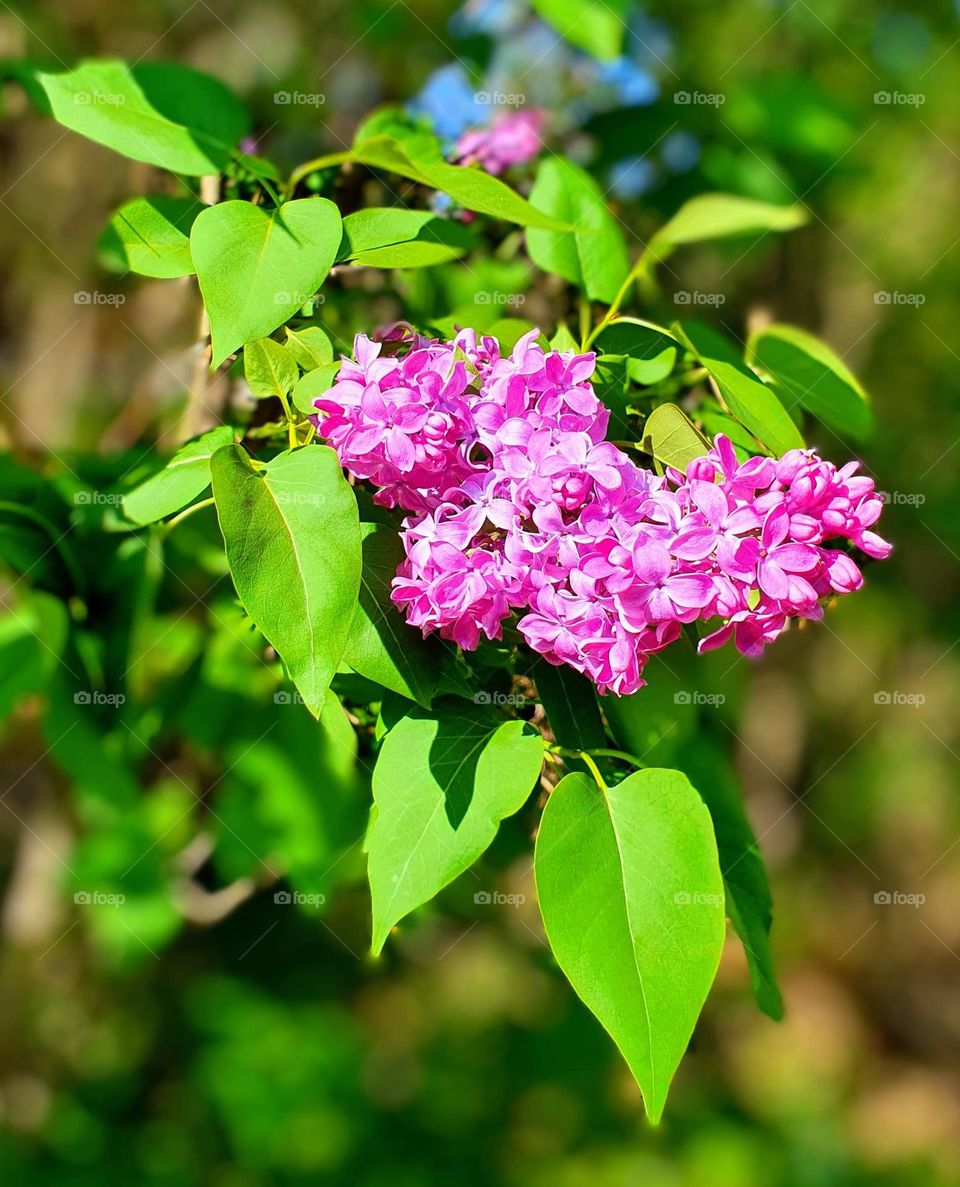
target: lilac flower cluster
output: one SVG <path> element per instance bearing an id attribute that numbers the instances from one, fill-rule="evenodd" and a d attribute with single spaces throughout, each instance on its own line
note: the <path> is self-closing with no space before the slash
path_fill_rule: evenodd
<path id="1" fill-rule="evenodd" d="M 544 113 L 538 109 L 499 113 L 489 127 L 470 129 L 457 140 L 453 150 L 453 160 L 462 165 L 478 165 L 488 173 L 498 176 L 511 166 L 525 163 L 538 155 L 542 146 L 541 137 L 544 125 Z"/>
<path id="2" fill-rule="evenodd" d="M 376 501 L 411 511 L 401 530 L 406 554 L 394 580 L 392 597 L 411 624 L 473 650 L 482 638 L 499 639 L 505 618 L 522 611 L 517 627 L 529 645 L 553 664 L 566 663 L 590 677 L 601 691 L 627 695 L 640 687 L 646 659 L 678 637 L 682 624 L 711 619 L 723 620 L 699 645 L 705 651 L 732 639 L 740 652 L 756 656 L 796 618 L 820 619 L 823 598 L 859 589 L 863 575 L 842 545 L 851 544 L 875 559 L 887 556 L 891 547 L 871 530 L 883 507 L 871 479 L 857 474 L 856 461 L 838 469 L 809 450 L 793 450 L 780 459 L 754 457 L 739 463 L 729 439 L 719 435 L 708 454 L 661 477 L 641 468 L 605 438 L 609 414 L 591 387 L 595 355 L 543 350 L 532 330 L 504 357 L 496 340 L 465 329 L 449 342 L 426 339 L 401 326 L 379 343 L 358 334 L 354 362 L 345 359 L 335 385 L 316 402 L 319 427 L 348 472 L 377 486 Z"/>

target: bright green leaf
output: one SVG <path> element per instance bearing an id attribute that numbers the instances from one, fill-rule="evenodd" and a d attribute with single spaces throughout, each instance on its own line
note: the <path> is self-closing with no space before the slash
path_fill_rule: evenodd
<path id="1" fill-rule="evenodd" d="M 349 260 L 359 265 L 386 268 L 404 268 L 430 266 L 457 258 L 478 244 L 476 236 L 463 224 L 435 216 L 430 211 L 417 211 L 399 208 L 367 208 L 348 215 L 343 219 L 343 238 L 338 255 L 338 260 Z"/>
<path id="2" fill-rule="evenodd" d="M 397 142 L 391 137 L 377 135 L 355 145 L 354 155 L 361 163 L 406 177 L 449 194 L 455 203 L 468 209 L 525 226 L 535 226 L 561 230 L 568 229 L 565 224 L 539 211 L 504 182 L 478 169 L 447 164 L 441 157 L 431 160 L 419 155 L 414 160 L 407 152 L 409 141 Z"/>
<path id="3" fill-rule="evenodd" d="M 266 211 L 248 202 L 228 201 L 206 209 L 196 218 L 191 235 L 191 250 L 211 326 L 214 367 L 246 342 L 267 336 L 286 321 L 317 292 L 332 265 L 341 238 L 341 221 L 337 205 L 321 197 L 287 202 L 280 210 Z"/>
<path id="4" fill-rule="evenodd" d="M 342 363 L 338 361 L 326 364 L 302 376 L 296 384 L 293 394 L 293 404 L 298 410 L 306 415 L 314 415 L 317 411 L 314 402 L 317 398 L 326 393 L 332 387 Z"/>
<path id="5" fill-rule="evenodd" d="M 541 162 L 530 197 L 531 203 L 540 210 L 573 227 L 574 231 L 557 231 L 531 228 L 527 233 L 527 245 L 531 259 L 543 270 L 558 275 L 581 288 L 589 299 L 611 303 L 628 274 L 630 265 L 625 239 L 619 223 L 609 211 L 599 186 L 587 172 L 564 158 L 548 157 Z"/>
<path id="6" fill-rule="evenodd" d="M 228 426 L 219 426 L 182 446 L 163 468 L 123 496 L 123 511 L 127 518 L 139 525 L 147 525 L 163 519 L 186 507 L 208 487 L 211 481 L 210 459 L 215 451 L 233 441 L 234 431 Z"/>
<path id="7" fill-rule="evenodd" d="M 532 0 L 534 10 L 570 44 L 603 61 L 613 60 L 621 53 L 629 8 L 625 0 Z"/>
<path id="8" fill-rule="evenodd" d="M 280 454 L 265 466 L 255 468 L 243 447 L 234 444 L 218 451 L 212 459 L 213 489 L 234 585 L 249 616 L 280 655 L 309 710 L 319 718 L 328 686 L 341 660 L 357 603 L 361 564 L 361 545 L 356 501 L 343 476 L 336 454 L 325 446 L 312 445 Z"/>
<path id="9" fill-rule="evenodd" d="M 689 462 L 708 453 L 710 444 L 696 428 L 684 412 L 676 404 L 666 403 L 655 408 L 644 422 L 641 442 L 644 449 L 666 466 L 671 466 L 684 473 Z"/>
<path id="10" fill-rule="evenodd" d="M 249 343 L 245 346 L 243 354 L 245 379 L 251 392 L 259 398 L 278 397 L 282 399 L 292 390 L 298 379 L 298 369 L 291 352 L 272 339 L 264 338 Z"/>
<path id="11" fill-rule="evenodd" d="M 550 349 L 563 352 L 574 351 L 579 351 L 579 344 L 573 335 L 565 322 L 560 322 L 554 335 L 550 342 Z"/>
<path id="12" fill-rule="evenodd" d="M 134 199 L 120 207 L 111 218 L 98 240 L 98 251 L 102 264 L 118 272 L 132 272 L 156 278 L 172 278 L 189 275 L 194 272 L 189 240 L 191 226 L 204 205 L 192 199 L 156 195 Z"/>
<path id="13" fill-rule="evenodd" d="M 73 71 L 57 74 L 39 73 L 38 80 L 48 98 L 52 116 L 62 125 L 128 157 L 175 172 L 195 176 L 220 173 L 235 154 L 238 141 L 249 131 L 249 115 L 234 95 L 215 78 L 182 65 L 156 62 L 140 63 L 132 67 L 119 60 L 84 60 Z"/>
<path id="14" fill-rule="evenodd" d="M 331 363 L 334 356 L 333 347 L 329 337 L 320 326 L 308 326 L 295 331 L 286 326 L 287 348 L 300 368 L 308 372 Z"/>
<path id="15" fill-rule="evenodd" d="M 807 213 L 801 205 L 779 206 L 739 196 L 719 193 L 700 195 L 687 201 L 673 217 L 655 234 L 649 246 L 649 253 L 662 261 L 675 247 L 690 243 L 749 234 L 760 234 L 770 231 L 788 231 L 803 225 L 807 220 Z"/>
<path id="16" fill-rule="evenodd" d="M 541 737 L 521 721 L 506 721 L 493 710 L 456 699 L 438 702 L 433 713 L 415 708 L 389 731 L 381 747 L 373 777 L 375 807 L 367 843 L 369 862 L 368 872 L 373 901 L 373 952 L 379 954 L 393 926 L 408 913 L 429 900 L 479 858 L 492 841 L 501 820 L 517 812 L 529 796 L 542 766 L 543 746 Z"/>
<path id="17" fill-rule="evenodd" d="M 544 811 L 536 844 L 535 869 L 540 907 L 551 948 L 570 983 L 617 1043 L 642 1091 L 648 1117 L 657 1123 L 662 1113 L 670 1083 L 681 1060 L 718 967 L 725 934 L 723 885 L 710 815 L 694 788 L 681 772 L 647 768 L 601 794 L 593 780 L 581 773 L 570 774 L 555 788 Z"/>

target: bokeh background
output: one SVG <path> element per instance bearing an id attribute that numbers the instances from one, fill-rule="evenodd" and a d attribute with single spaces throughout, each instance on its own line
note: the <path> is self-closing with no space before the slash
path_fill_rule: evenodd
<path id="1" fill-rule="evenodd" d="M 180 59 L 223 77 L 252 105 L 260 150 L 286 165 L 339 148 L 373 105 L 417 95 L 435 71 L 459 62 L 478 87 L 527 91 L 555 108 L 554 145 L 595 168 L 625 221 L 640 239 L 687 196 L 713 188 L 808 206 L 810 226 L 784 240 L 684 250 L 663 275 L 666 316 L 678 291 L 721 295 L 705 313 L 741 339 L 752 322 L 772 316 L 819 332 L 863 379 L 875 402 L 878 431 L 856 450 L 889 498 L 883 532 L 897 545 L 891 561 L 870 568 L 865 591 L 829 612 L 824 627 L 789 633 L 757 666 L 725 656 L 651 670 L 649 743 L 656 753 L 697 746 L 734 763 L 769 867 L 775 900 L 773 940 L 788 1011 L 779 1025 L 757 1013 L 736 942 L 729 950 L 660 1129 L 645 1125 L 636 1090 L 611 1045 L 556 972 L 541 939 L 528 865 L 535 806 L 507 825 L 485 861 L 409 924 L 379 963 L 365 958 L 368 920 L 359 849 L 336 845 L 320 802 L 334 784 L 361 822 L 366 793 L 350 787 L 337 753 L 320 755 L 296 708 L 282 705 L 235 609 L 210 524 L 185 525 L 168 563 L 134 712 L 96 734 L 19 679 L 29 664 L 7 619 L 0 620 L 0 972 L 0 1172 L 16 1187 L 137 1184 L 291 1187 L 313 1183 L 693 1187 L 947 1187 L 960 1181 L 960 808 L 958 785 L 960 357 L 960 16 L 946 1 L 743 0 L 736 5 L 651 3 L 632 16 L 624 48 L 631 67 L 600 85 L 516 4 L 281 0 L 50 0 L 0 5 L 0 57 L 67 65 L 86 55 Z M 10 82 L 0 119 L 0 445 L 26 463 L 104 490 L 132 470 L 141 442 L 163 444 L 196 363 L 197 299 L 189 283 L 110 278 L 98 265 L 94 243 L 111 210 L 157 178 L 44 120 Z M 524 317 L 551 310 L 550 291 L 523 267 L 489 286 L 530 293 Z M 104 578 L 125 591 L 151 566 L 119 551 Z M 381 321 L 402 311 L 379 276 L 361 296 Z M 855 448 L 819 428 L 814 442 L 838 462 Z M 74 901 L 90 891 L 123 893 L 121 907 Z M 457 304 L 455 267 L 430 299 Z M 290 883 L 326 904 L 276 902 Z M 77 304 L 85 291 L 121 294 L 124 302 Z M 17 611 L 19 591 L 5 579 L 3 610 Z M 313 103 L 277 102 L 277 92 L 324 96 Z M 496 891 L 518 901 L 477 904 L 474 895 Z M 702 694 L 680 711 L 675 693 Z"/>

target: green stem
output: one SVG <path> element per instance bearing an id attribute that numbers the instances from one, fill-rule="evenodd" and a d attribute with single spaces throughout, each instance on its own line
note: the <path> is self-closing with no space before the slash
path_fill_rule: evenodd
<path id="1" fill-rule="evenodd" d="M 628 763 L 633 766 L 643 770 L 647 765 L 640 759 L 626 751 L 610 748 L 593 748 L 586 750 L 565 747 L 555 744 L 549 744 L 547 748 L 547 753 L 564 757 L 576 758 L 584 763 L 602 791 L 607 791 L 607 786 L 594 760 L 596 758 L 609 758 Z"/>
<path id="2" fill-rule="evenodd" d="M 215 499 L 211 497 L 191 505 L 180 512 L 171 519 L 163 523 L 164 535 L 168 534 L 177 524 L 188 518 L 198 511 L 206 507 L 214 505 Z"/>
<path id="3" fill-rule="evenodd" d="M 282 198 L 274 189 L 268 177 L 261 171 L 247 154 L 242 153 L 237 156 L 237 162 L 241 165 L 252 175 L 278 208 L 282 205 Z"/>
<path id="4" fill-rule="evenodd" d="M 300 182 L 311 173 L 321 169 L 343 164 L 352 159 L 353 153 L 348 150 L 314 158 L 298 166 L 293 170 L 287 183 L 286 190 L 287 195 L 291 196 Z"/>
<path id="5" fill-rule="evenodd" d="M 590 340 L 591 310 L 590 303 L 585 297 L 581 296 L 579 304 L 579 323 L 581 342 L 581 350 L 585 351 Z"/>
<path id="6" fill-rule="evenodd" d="M 598 324 L 584 341 L 583 350 L 588 349 L 604 329 L 615 319 L 626 296 L 632 286 L 645 274 L 655 261 L 648 250 L 642 253 L 627 275 L 616 294 L 611 304 Z"/>
<path id="7" fill-rule="evenodd" d="M 563 747 L 555 744 L 547 745 L 548 753 L 565 757 L 576 758 L 584 763 L 587 767 L 601 791 L 604 792 L 608 789 L 596 764 L 588 752 L 577 749 Z"/>

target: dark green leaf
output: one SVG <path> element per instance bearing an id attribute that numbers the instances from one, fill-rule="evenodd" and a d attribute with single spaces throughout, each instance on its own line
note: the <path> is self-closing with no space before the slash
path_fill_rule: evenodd
<path id="1" fill-rule="evenodd" d="M 440 644 L 435 640 L 424 640 L 418 630 L 407 625 L 390 598 L 391 582 L 405 554 L 399 535 L 393 528 L 371 523 L 360 523 L 363 563 L 359 601 L 344 654 L 344 661 L 358 673 L 405 697 L 428 706 L 435 686 L 441 663 Z"/>
<path id="2" fill-rule="evenodd" d="M 686 765 L 712 817 L 727 895 L 727 911 L 745 950 L 755 999 L 760 1009 L 776 1021 L 782 1018 L 784 1009 L 771 954 L 769 936 L 772 918 L 772 900 L 764 864 L 753 829 L 747 816 L 737 780 L 724 756 L 714 747 L 698 746 L 689 748 Z"/>

